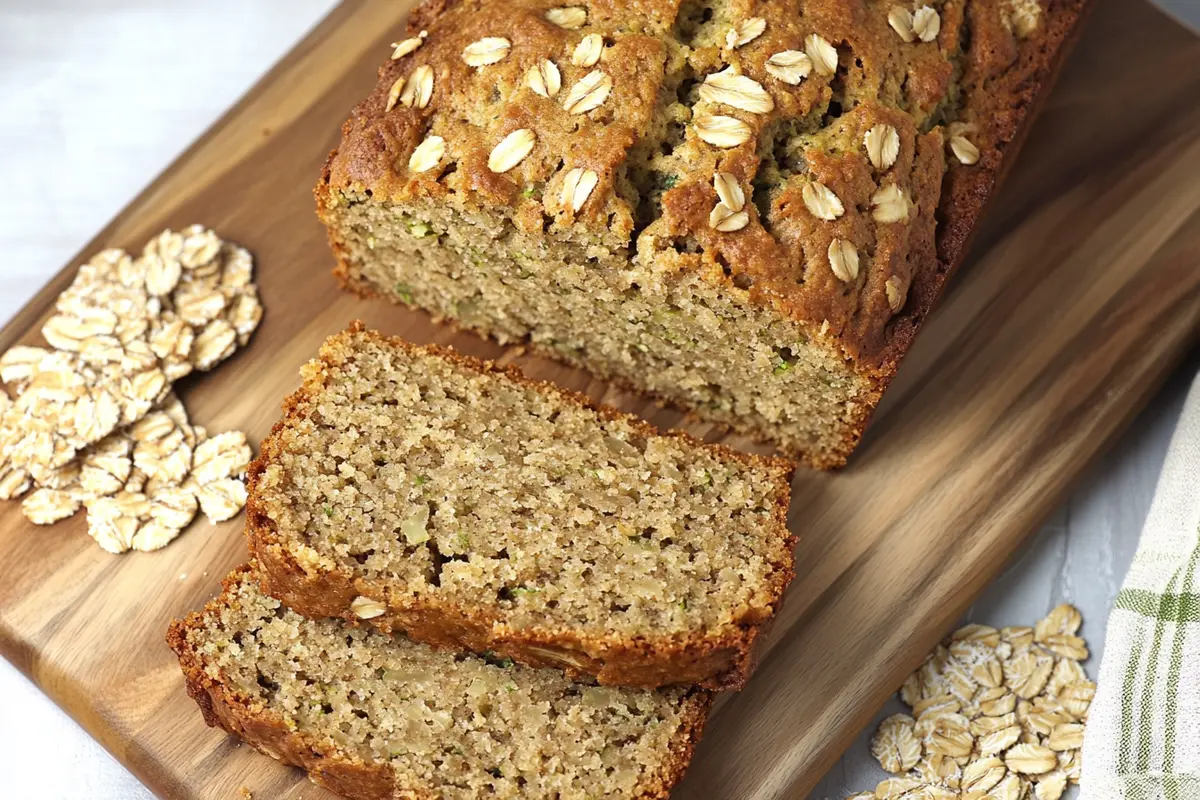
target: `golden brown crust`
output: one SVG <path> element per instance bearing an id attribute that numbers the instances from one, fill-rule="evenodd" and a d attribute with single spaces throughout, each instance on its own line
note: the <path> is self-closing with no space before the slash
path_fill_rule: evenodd
<path id="1" fill-rule="evenodd" d="M 948 282 L 967 255 L 971 239 L 988 204 L 1013 164 L 1040 106 L 1047 97 L 1081 29 L 1083 17 L 1093 4 L 1085 0 L 1067 0 L 1057 3 L 1050 14 L 1045 32 L 1019 51 L 1020 68 L 1009 71 L 997 79 L 990 74 L 995 51 L 1003 45 L 985 40 L 973 42 L 977 55 L 966 78 L 986 87 L 969 96 L 978 106 L 976 115 L 991 120 L 990 147 L 981 147 L 980 162 L 969 167 L 950 160 L 941 188 L 936 235 L 936 260 L 918 274 L 910 291 L 908 307 L 890 325 L 888 342 L 880 352 L 876 373 L 881 390 L 885 389 L 920 328 L 925 316 L 934 308 Z"/>
<path id="2" fill-rule="evenodd" d="M 222 608 L 233 602 L 237 584 L 255 573 L 252 565 L 243 565 L 223 580 L 223 594 L 207 604 L 204 609 L 172 622 L 166 636 L 167 643 L 178 657 L 188 694 L 198 704 L 207 726 L 221 728 L 278 761 L 305 769 L 314 782 L 349 800 L 436 800 L 436 793 L 420 787 L 398 786 L 396 774 L 387 763 L 369 763 L 329 749 L 325 743 L 291 730 L 277 714 L 258 706 L 217 677 L 210 676 L 200 655 L 195 652 L 187 638 L 188 631 L 205 625 L 205 619 L 219 614 Z M 672 740 L 670 753 L 658 774 L 652 775 L 646 785 L 639 787 L 635 800 L 667 800 L 672 788 L 681 780 L 703 731 L 712 700 L 708 692 L 694 691 L 684 699 L 684 720 L 679 734 Z"/>
<path id="3" fill-rule="evenodd" d="M 207 726 L 221 728 L 278 761 L 305 769 L 314 782 L 350 800 L 393 800 L 398 797 L 413 800 L 435 800 L 435 794 L 396 787 L 394 771 L 386 764 L 369 764 L 339 753 L 327 751 L 324 744 L 288 729 L 283 719 L 271 711 L 257 706 L 235 689 L 208 674 L 201 656 L 195 652 L 187 638 L 188 630 L 203 627 L 206 618 L 218 615 L 223 607 L 235 602 L 236 586 L 254 571 L 250 565 L 243 565 L 223 579 L 223 594 L 209 602 L 203 610 L 172 621 L 166 636 L 167 643 L 179 659 L 188 695 L 198 704 Z"/>
<path id="4" fill-rule="evenodd" d="M 613 177 L 624 164 L 631 145 L 648 134 L 658 92 L 668 86 L 664 54 L 686 46 L 691 67 L 701 77 L 731 62 L 770 91 L 776 107 L 769 113 L 744 115 L 757 134 L 747 145 L 714 153 L 713 147 L 687 151 L 678 184 L 663 195 L 659 237 L 694 236 L 703 244 L 696 270 L 720 261 L 751 281 L 750 299 L 811 325 L 830 324 L 846 353 L 866 371 L 889 376 L 909 337 L 902 319 L 920 319 L 955 264 L 1039 91 L 1049 85 L 1086 0 L 1059 0 L 1042 12 L 1038 28 L 1025 40 L 1012 33 L 1010 0 L 951 1 L 940 8 L 941 32 L 934 43 L 903 46 L 885 19 L 890 6 L 850 0 L 785 0 L 730 9 L 736 18 L 760 16 L 768 22 L 764 35 L 732 53 L 706 39 L 686 39 L 671 26 L 680 8 L 668 0 L 630 9 L 630 3 L 580 3 L 590 13 L 584 29 L 569 32 L 544 20 L 545 10 L 562 4 L 547 0 L 478 0 L 423 6 L 410 24 L 410 32 L 428 28 L 429 36 L 417 52 L 383 65 L 376 90 L 355 109 L 321 184 L 334 192 L 358 187 L 381 199 L 403 200 L 460 194 L 468 206 L 509 208 L 518 227 L 541 231 L 547 213 L 553 223 L 631 230 L 629 199 L 617 191 Z M 714 232 L 707 220 L 716 199 L 710 180 L 717 168 L 750 183 L 764 167 L 757 143 L 773 121 L 824 113 L 824 129 L 836 135 L 836 153 L 819 144 L 803 145 L 804 173 L 836 190 L 847 212 L 833 224 L 816 220 L 804 209 L 796 176 L 771 179 L 784 181 L 766 219 L 750 204 L 751 224 L 734 235 Z M 573 115 L 522 87 L 526 68 L 544 57 L 559 62 L 567 88 L 589 69 L 571 66 L 568 53 L 584 32 L 600 32 L 609 44 L 601 67 L 613 80 L 612 100 L 588 115 Z M 811 31 L 856 55 L 840 90 L 829 77 L 812 74 L 793 88 L 765 72 L 765 61 L 779 49 L 798 47 Z M 878 263 L 866 283 L 849 292 L 823 269 L 811 269 L 834 235 L 869 245 Z M 595 169 L 602 181 L 577 217 L 553 204 L 564 152 L 572 152 L 572 165 Z M 484 166 L 491 146 L 518 126 L 537 132 L 535 151 L 514 170 L 497 176 Z M 919 211 L 903 226 L 874 223 L 869 212 L 872 191 L 893 181 L 906 190 Z M 434 67 L 434 98 L 426 108 L 386 107 L 389 88 L 420 64 Z M 409 152 L 431 131 L 445 137 L 459 168 L 452 174 L 410 172 L 405 166 Z M 901 149 L 895 165 L 883 174 L 874 173 L 860 144 L 864 131 L 882 122 L 899 130 Z M 947 129 L 938 110 L 961 87 L 953 110 L 982 154 L 979 163 L 967 167 L 946 156 Z M 513 44 L 508 58 L 482 69 L 466 66 L 460 54 L 465 45 L 484 36 L 506 36 Z M 894 274 L 912 295 L 899 317 L 889 308 L 883 283 Z M 825 107 L 839 90 L 854 94 L 855 107 L 838 116 Z M 457 119 L 484 105 L 494 116 L 467 124 Z M 936 245 L 924 233 L 935 230 L 934 209 L 942 217 Z M 545 187 L 541 197 L 522 197 L 525 186 Z"/>
<path id="5" fill-rule="evenodd" d="M 764 74 L 765 58 L 814 30 L 860 58 L 844 79 L 845 91 L 860 91 L 855 107 L 826 125 L 841 137 L 835 152 L 807 146 L 805 174 L 822 180 L 844 198 L 848 213 L 834 223 L 815 222 L 803 209 L 796 175 L 776 187 L 766 218 L 750 203 L 751 224 L 736 234 L 717 234 L 706 219 L 716 198 L 710 183 L 714 169 L 731 172 L 746 184 L 761 176 L 760 148 L 750 144 L 718 153 L 688 153 L 690 172 L 662 197 L 661 218 L 640 235 L 639 257 L 655 257 L 657 243 L 683 236 L 700 240 L 701 252 L 678 262 L 713 281 L 749 280 L 749 300 L 816 329 L 824 325 L 854 368 L 873 387 L 839 434 L 842 446 L 811 454 L 795 443 L 784 451 L 820 468 L 840 467 L 860 439 L 874 406 L 965 253 L 983 209 L 1010 165 L 1038 102 L 1054 81 L 1088 0 L 1055 0 L 1042 10 L 1036 31 L 1023 40 L 1014 33 L 1013 14 L 1033 0 L 969 0 L 940 5 L 941 32 L 936 42 L 901 51 L 885 21 L 888 6 L 848 0 L 786 0 L 781 3 L 736 5 L 738 16 L 763 15 L 768 32 L 733 55 L 705 42 L 689 41 L 692 65 L 701 76 L 733 61 L 770 90 L 777 107 L 768 115 L 744 115 L 759 138 L 774 120 L 800 118 L 825 109 L 836 87 L 813 75 L 792 89 Z M 461 190 L 455 180 L 439 184 L 437 173 L 416 177 L 404 171 L 404 137 L 390 133 L 396 125 L 439 126 L 438 103 L 485 102 L 456 50 L 465 36 L 506 35 L 513 40 L 513 56 L 488 70 L 489 80 L 505 85 L 533 59 L 547 55 L 559 60 L 581 33 L 545 28 L 540 11 L 557 3 L 534 0 L 477 0 L 454 4 L 426 4 L 409 27 L 430 30 L 429 47 L 383 67 L 379 86 L 357 109 L 317 188 L 319 212 L 329 223 L 328 204 L 352 186 L 395 200 Z M 560 111 L 517 91 L 505 100 L 511 112 L 559 147 L 536 149 L 504 195 L 462 190 L 469 205 L 516 204 L 515 224 L 542 225 L 541 206 L 516 194 L 517 184 L 544 185 L 548 196 L 556 192 L 558 155 L 620 128 L 620 140 L 646 132 L 646 116 L 628 111 L 625 104 L 588 118 L 582 130 L 560 130 Z M 668 27 L 680 10 L 672 1 L 637 4 L 647 22 L 629 31 L 630 3 L 590 2 L 588 29 L 665 41 L 669 53 L 680 44 Z M 662 88 L 662 64 L 647 42 L 611 65 L 615 96 L 632 98 L 627 105 L 645 111 L 647 98 Z M 420 62 L 448 73 L 446 93 L 420 113 L 402 107 L 383 112 L 388 88 Z M 554 225 L 610 225 L 618 233 L 628 230 L 628 202 L 604 177 L 578 218 L 548 207 Z M 872 266 L 852 292 L 830 276 L 822 255 L 834 236 L 859 243 L 872 253 Z M 901 134 L 901 154 L 888 176 L 872 175 L 857 141 L 873 123 L 893 124 Z M 917 211 L 905 226 L 873 224 L 867 212 L 872 189 L 894 180 L 909 193 Z M 947 155 L 946 140 L 956 125 L 980 148 L 980 162 L 966 167 Z M 608 138 L 581 164 L 609 176 L 627 150 Z M 907 110 L 899 112 L 883 94 L 890 77 L 902 83 Z M 899 280 L 906 300 L 897 314 L 888 306 L 887 279 Z M 954 125 L 941 124 L 922 134 L 922 127 L 941 121 L 941 104 L 954 96 Z M 748 423 L 733 426 L 766 441 L 777 441 L 772 431 Z M 350 283 L 344 251 L 333 241 L 343 284 Z M 538 37 L 517 38 L 521 26 L 543 32 Z M 719 261 L 731 267 L 731 277 L 710 268 Z M 862 87 L 880 87 L 876 103 Z M 449 41 L 437 44 L 444 30 L 455 31 Z M 494 14 L 498 1 L 512 14 Z M 461 159 L 478 167 L 478 157 Z"/>
<path id="6" fill-rule="evenodd" d="M 740 689 L 754 667 L 754 645 L 777 612 L 785 590 L 794 575 L 795 536 L 786 529 L 793 463 L 784 459 L 745 454 L 721 445 L 708 445 L 680 431 L 662 432 L 643 420 L 593 402 L 584 395 L 526 377 L 518 368 L 486 362 L 437 346 L 422 347 L 366 329 L 361 322 L 353 322 L 348 330 L 329 339 L 317 358 L 330 365 L 332 356 L 350 337 L 361 336 L 407 352 L 435 354 L 465 368 L 482 373 L 496 374 L 555 398 L 559 403 L 592 409 L 606 420 L 622 419 L 645 437 L 669 436 L 714 453 L 723 460 L 758 466 L 773 474 L 773 526 L 784 536 L 781 563 L 774 564 L 767 592 L 771 602 L 753 611 L 731 630 L 655 639 L 585 636 L 566 630 L 548 627 L 510 628 L 491 609 L 456 605 L 420 597 L 405 600 L 406 605 L 390 605 L 384 614 L 369 621 L 374 627 L 438 647 L 493 653 L 533 667 L 557 667 L 575 676 L 592 675 L 602 684 L 649 688 L 677 684 L 696 684 L 709 689 Z M 261 475 L 283 450 L 286 431 L 304 412 L 311 390 L 307 383 L 282 403 L 283 416 L 260 446 L 260 455 L 248 469 L 247 535 L 249 547 L 259 564 L 262 589 L 295 611 L 307 617 L 340 617 L 350 624 L 360 624 L 350 605 L 357 596 L 390 597 L 385 585 L 359 577 L 347 568 L 313 570 L 299 565 L 258 497 Z"/>

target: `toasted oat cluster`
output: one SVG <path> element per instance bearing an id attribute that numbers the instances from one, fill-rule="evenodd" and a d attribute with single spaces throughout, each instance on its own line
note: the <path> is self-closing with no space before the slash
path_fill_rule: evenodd
<path id="1" fill-rule="evenodd" d="M 119 249 L 104 250 L 82 266 L 41 331 L 49 347 L 15 346 L 0 357 L 0 377 L 16 397 L 0 391 L 0 500 L 24 496 L 24 515 L 35 524 L 50 524 L 87 507 L 89 533 L 107 551 L 154 550 L 166 545 L 202 510 L 213 523 L 233 517 L 246 502 L 246 490 L 240 478 L 252 456 L 244 435 L 235 431 L 211 436 L 201 427 L 191 425 L 185 408 L 171 391 L 171 384 L 195 370 L 211 370 L 249 340 L 263 313 L 252 278 L 253 263 L 249 253 L 198 225 L 179 232 L 163 231 L 136 258 Z"/>
<path id="2" fill-rule="evenodd" d="M 686 766 L 710 705 L 709 693 L 696 689 L 642 690 L 571 683 L 559 670 L 526 668 L 503 660 L 457 655 L 328 619 L 312 620 L 296 615 L 262 592 L 248 572 L 237 572 L 227 578 L 225 593 L 203 612 L 173 624 L 167 640 L 179 656 L 192 696 L 201 701 L 208 722 L 239 734 L 268 755 L 309 769 L 313 780 L 344 796 L 377 800 L 406 797 L 470 800 L 482 797 L 567 799 L 664 800 Z"/>
<path id="3" fill-rule="evenodd" d="M 1077 635 L 1082 620 L 1077 608 L 1062 604 L 1031 628 L 969 625 L 953 633 L 905 682 L 899 695 L 913 713 L 890 716 L 881 723 L 871 743 L 872 754 L 886 771 L 899 775 L 881 782 L 874 791 L 854 795 L 851 800 L 921 797 L 936 798 L 978 797 L 982 800 L 1058 800 L 1069 783 L 1079 784 L 1084 727 L 1096 686 L 1079 663 L 1089 657 L 1085 641 Z"/>
<path id="4" fill-rule="evenodd" d="M 315 192 L 347 287 L 420 307 L 505 341 L 526 341 L 560 359 L 670 399 L 700 415 L 777 443 L 786 451 L 825 468 L 843 463 L 919 325 L 953 269 L 1039 87 L 1048 81 L 1084 0 L 968 0 L 964 2 L 866 2 L 862 0 L 663 0 L 561 4 L 548 0 L 427 2 L 410 19 L 410 37 L 396 42 L 375 91 L 356 108 Z"/>

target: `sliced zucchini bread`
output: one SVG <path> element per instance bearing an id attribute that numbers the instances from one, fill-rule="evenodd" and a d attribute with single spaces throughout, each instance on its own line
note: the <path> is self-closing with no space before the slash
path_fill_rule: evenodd
<path id="1" fill-rule="evenodd" d="M 189 694 L 197 701 L 208 724 L 226 729 L 275 759 L 305 768 L 313 781 L 351 800 L 473 800 L 478 797 L 579 799 L 592 798 L 663 800 L 684 772 L 704 723 L 710 702 L 710 693 L 696 689 L 641 690 L 572 684 L 559 670 L 536 670 L 506 662 L 454 654 L 331 619 L 311 620 L 289 611 L 261 591 L 247 567 L 227 577 L 224 594 L 201 611 L 172 623 L 167 640 L 180 659 Z"/>
<path id="2" fill-rule="evenodd" d="M 284 412 L 250 470 L 247 534 L 262 571 L 263 588 L 302 615 L 360 620 L 432 645 L 494 654 L 536 667 L 555 666 L 606 684 L 648 687 L 679 684 L 736 689 L 750 674 L 753 643 L 777 609 L 793 571 L 793 539 L 786 527 L 791 462 L 746 455 L 675 433 L 661 433 L 647 423 L 500 366 L 382 336 L 357 324 L 326 342 L 317 358 L 302 369 L 303 386 L 284 403 Z"/>

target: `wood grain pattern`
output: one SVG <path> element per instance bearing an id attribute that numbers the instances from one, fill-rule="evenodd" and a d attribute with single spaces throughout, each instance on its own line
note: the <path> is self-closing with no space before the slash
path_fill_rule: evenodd
<path id="1" fill-rule="evenodd" d="M 1196 335 L 1200 312 L 1200 42 L 1144 5 L 1103 0 L 986 223 L 969 263 L 902 367 L 859 454 L 841 474 L 800 473 L 791 518 L 801 537 L 797 576 L 756 677 L 745 691 L 721 703 L 679 797 L 778 799 L 802 795 L 1054 504 L 1069 483 L 1145 401 Z M 347 110 L 373 84 L 375 68 L 398 31 L 405 4 L 364 0 L 344 4 L 86 248 L 84 255 L 108 245 L 135 247 L 163 227 L 201 221 L 255 251 L 267 316 L 252 345 L 214 373 L 185 381 L 180 390 L 194 419 L 212 430 L 241 428 L 256 440 L 267 432 L 300 367 L 327 335 L 356 317 L 414 341 L 448 343 L 473 354 L 515 360 L 536 377 L 549 378 L 667 426 L 680 424 L 679 415 L 571 371 L 432 324 L 425 315 L 339 295 L 308 190 Z M 243 784 L 261 798 L 328 797 L 300 776 L 203 727 L 162 638 L 168 619 L 202 604 L 245 552 L 237 521 L 212 528 L 201 522 L 163 552 L 112 557 L 85 536 L 82 515 L 47 530 L 27 525 L 14 502 L 0 505 L 0 649 L 161 796 L 229 799 Z M 36 339 L 37 325 L 82 258 L 74 260 L 0 335 L 0 348 Z M 694 433 L 719 438 L 704 426 L 686 425 Z"/>

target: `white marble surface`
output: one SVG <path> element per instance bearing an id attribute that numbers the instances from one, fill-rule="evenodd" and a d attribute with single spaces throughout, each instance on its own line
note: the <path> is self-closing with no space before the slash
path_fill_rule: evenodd
<path id="1" fill-rule="evenodd" d="M 0 5 L 0 167 L 7 187 L 0 195 L 0 323 L 8 318 L 114 214 L 245 91 L 260 75 L 335 4 L 334 0 L 210 0 L 195 4 L 171 0 L 4 0 Z M 1200 361 L 1194 353 L 1110 453 L 1082 478 L 1076 491 L 969 612 L 968 619 L 1000 625 L 1029 622 L 1064 599 L 1081 606 L 1094 655 L 1102 651 L 1105 615 L 1133 552 L 1184 392 Z M 0 776 L 0 798 L 139 800 L 152 795 L 7 662 L 0 660 Z M 835 799 L 873 786 L 883 775 L 870 760 L 863 735 L 811 796 L 816 800 Z M 1200 23 L 1200 2 L 1176 0 L 1178 13 Z"/>

